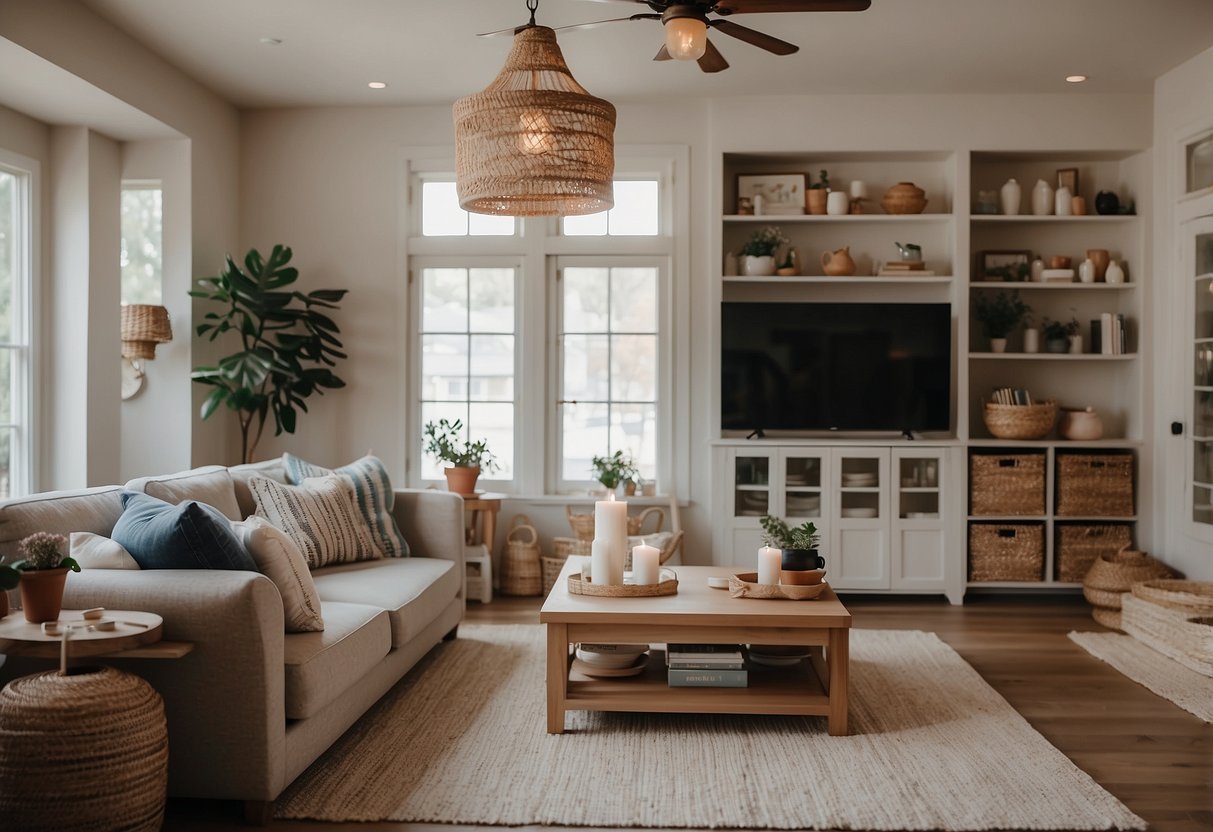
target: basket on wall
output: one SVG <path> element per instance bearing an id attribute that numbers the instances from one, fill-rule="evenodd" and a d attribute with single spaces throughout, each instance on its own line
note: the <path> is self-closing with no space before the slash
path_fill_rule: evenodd
<path id="1" fill-rule="evenodd" d="M 522 596 L 532 596 L 539 595 L 543 592 L 542 577 L 541 556 L 538 533 L 526 515 L 514 515 L 506 537 L 501 567 L 500 592 L 505 595 Z"/>
<path id="2" fill-rule="evenodd" d="M 1001 516 L 1041 516 L 1045 514 L 1045 455 L 1040 453 L 1018 454 L 975 454 L 970 455 L 970 486 L 971 514 Z"/>
<path id="3" fill-rule="evenodd" d="M 1029 405 L 1009 405 L 987 402 L 983 402 L 983 420 L 992 437 L 1003 439 L 1024 440 L 1037 440 L 1045 438 L 1051 431 L 1056 420 L 1057 406 L 1055 401 L 1050 400 L 1041 403 Z"/>
<path id="4" fill-rule="evenodd" d="M 593 511 L 586 513 L 575 513 L 570 505 L 566 505 L 566 517 L 577 539 L 585 541 L 592 541 L 595 535 L 595 515 Z M 663 528 L 665 520 L 665 512 L 661 507 L 649 506 L 636 515 L 628 515 L 627 520 L 627 534 L 633 536 L 642 534 L 645 523 L 650 516 L 657 516 L 657 521 L 652 531 L 657 532 Z"/>
<path id="5" fill-rule="evenodd" d="M 1134 584 L 1145 581 L 1169 577 L 1175 574 L 1167 566 L 1144 552 L 1126 548 L 1113 553 L 1103 553 L 1097 557 L 1083 579 L 1083 595 L 1092 606 L 1092 616 L 1099 623 L 1112 629 L 1121 630 L 1122 596 L 1130 591 Z"/>

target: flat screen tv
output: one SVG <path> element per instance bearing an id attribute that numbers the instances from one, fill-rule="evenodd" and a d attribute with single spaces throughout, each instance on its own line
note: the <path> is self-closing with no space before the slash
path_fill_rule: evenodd
<path id="1" fill-rule="evenodd" d="M 949 304 L 807 303 L 731 302 L 722 302 L 722 428 L 726 430 L 833 431 L 946 431 L 950 430 L 951 316 Z"/>

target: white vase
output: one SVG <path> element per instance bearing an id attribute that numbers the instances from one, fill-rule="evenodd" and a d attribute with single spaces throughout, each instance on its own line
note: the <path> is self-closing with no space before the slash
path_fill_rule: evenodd
<path id="1" fill-rule="evenodd" d="M 1064 186 L 1058 188 L 1055 194 L 1055 213 L 1059 216 L 1071 216 L 1073 212 L 1072 194 L 1068 188 Z"/>
<path id="2" fill-rule="evenodd" d="M 1046 216 L 1053 214 L 1054 204 L 1054 192 L 1051 186 L 1045 180 L 1040 179 L 1033 188 L 1032 195 L 1032 213 L 1037 216 Z"/>
<path id="3" fill-rule="evenodd" d="M 1068 350 L 1070 354 L 1081 354 L 1083 351 L 1083 336 L 1079 334 L 1068 336 Z"/>
<path id="4" fill-rule="evenodd" d="M 1007 215 L 1017 215 L 1019 211 L 1022 193 L 1019 183 L 1014 178 L 1010 178 L 1002 187 L 1000 193 L 1000 201 L 1002 214 Z"/>
<path id="5" fill-rule="evenodd" d="M 829 191 L 827 198 L 827 214 L 836 216 L 840 215 L 844 215 L 848 213 L 850 200 L 847 192 L 841 191 Z"/>
<path id="6" fill-rule="evenodd" d="M 1111 260 L 1105 272 L 1105 281 L 1110 284 L 1121 284 L 1125 282 L 1125 272 L 1117 261 Z"/>
<path id="7" fill-rule="evenodd" d="M 991 351 L 994 353 L 1002 353 L 1006 352 L 1007 340 L 1004 336 L 1004 338 L 990 338 Z"/>
<path id="8" fill-rule="evenodd" d="M 769 276 L 775 274 L 776 266 L 774 256 L 752 256 L 746 255 L 741 258 L 741 269 L 743 274 L 747 276 Z"/>
<path id="9" fill-rule="evenodd" d="M 1025 353 L 1035 353 L 1039 352 L 1039 330 L 1035 328 L 1028 328 L 1024 330 L 1023 341 L 1023 348 Z"/>
<path id="10" fill-rule="evenodd" d="M 1037 258 L 1030 264 L 1030 276 L 1031 282 L 1043 282 L 1043 273 L 1045 269 L 1045 264 L 1042 258 Z"/>
<path id="11" fill-rule="evenodd" d="M 1078 271 L 1079 283 L 1095 283 L 1096 267 L 1092 259 L 1087 258 L 1079 266 Z"/>

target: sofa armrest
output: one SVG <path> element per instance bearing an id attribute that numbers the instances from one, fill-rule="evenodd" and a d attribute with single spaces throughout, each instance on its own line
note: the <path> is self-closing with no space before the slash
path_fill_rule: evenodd
<path id="1" fill-rule="evenodd" d="M 465 534 L 463 499 L 456 494 L 429 489 L 400 489 L 395 491 L 393 515 L 414 556 L 453 560 L 463 571 Z"/>

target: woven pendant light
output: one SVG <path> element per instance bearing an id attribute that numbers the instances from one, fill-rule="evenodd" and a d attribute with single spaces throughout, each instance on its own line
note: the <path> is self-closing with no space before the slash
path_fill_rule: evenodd
<path id="1" fill-rule="evenodd" d="M 453 106 L 456 140 L 456 178 L 460 207 L 472 213 L 515 216 L 574 215 L 597 213 L 614 207 L 612 183 L 614 171 L 613 136 L 617 112 L 611 103 L 592 96 L 576 82 L 566 64 L 551 28 L 534 25 L 534 7 L 527 3 L 532 12 L 531 24 L 516 31 L 512 49 L 500 74 L 484 91 L 458 99 Z"/>
<path id="2" fill-rule="evenodd" d="M 167 309 L 163 306 L 142 304 L 130 304 L 121 306 L 121 323 L 122 357 L 154 360 L 156 344 L 172 341 L 171 325 Z"/>

